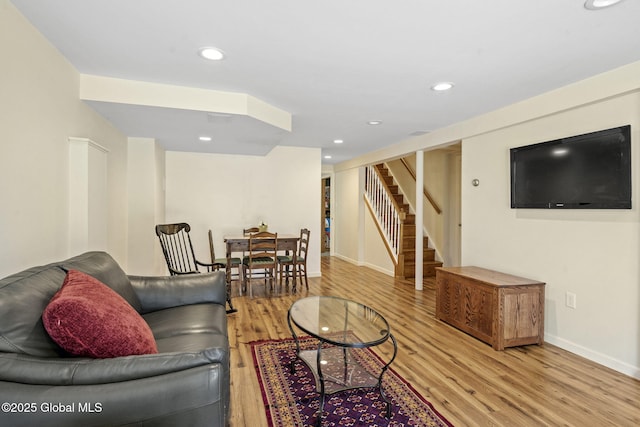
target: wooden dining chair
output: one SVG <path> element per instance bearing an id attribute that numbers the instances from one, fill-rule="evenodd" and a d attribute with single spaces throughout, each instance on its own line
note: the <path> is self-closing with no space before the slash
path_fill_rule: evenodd
<path id="1" fill-rule="evenodd" d="M 302 280 L 304 277 L 304 281 L 307 291 L 308 289 L 307 268 L 307 254 L 309 242 L 310 230 L 305 228 L 300 230 L 300 237 L 296 253 L 289 255 L 281 255 L 277 256 L 278 269 L 279 275 L 279 285 L 282 285 L 283 276 L 287 281 L 290 277 L 292 280 L 292 288 L 294 292 L 296 291 L 297 279 L 299 279 L 302 287 Z"/>
<path id="2" fill-rule="evenodd" d="M 245 237 L 258 232 L 261 230 L 257 227 L 251 227 L 243 229 L 243 236 L 245 236 Z M 242 258 L 243 260 L 246 255 L 246 251 L 243 251 L 242 254 Z M 246 287 L 246 282 L 245 285 Z"/>
<path id="3" fill-rule="evenodd" d="M 216 258 L 215 253 L 214 243 L 212 230 L 209 230 L 208 233 L 211 262 L 215 264 L 220 264 L 225 267 L 226 275 L 227 289 L 229 293 L 231 293 L 232 287 L 232 282 L 238 282 L 239 290 L 239 294 L 242 295 L 243 288 L 242 290 L 241 270 L 242 260 L 238 257 L 232 257 Z"/>
<path id="4" fill-rule="evenodd" d="M 252 227 L 244 229 L 243 230 L 243 236 L 248 236 L 251 234 L 256 233 L 260 231 L 258 227 Z"/>
<path id="5" fill-rule="evenodd" d="M 244 256 L 242 265 L 243 267 L 243 279 L 249 290 L 250 297 L 253 297 L 252 288 L 252 282 L 257 279 L 259 273 L 263 275 L 266 293 L 266 285 L 269 280 L 271 288 L 275 279 L 277 264 L 277 233 L 263 232 L 258 232 L 249 235 L 249 249 L 246 256 Z"/>

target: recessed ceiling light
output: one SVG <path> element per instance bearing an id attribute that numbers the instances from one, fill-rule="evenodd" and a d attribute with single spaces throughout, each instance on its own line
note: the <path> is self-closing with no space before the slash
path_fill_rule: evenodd
<path id="1" fill-rule="evenodd" d="M 217 48 L 213 47 L 204 47 L 199 50 L 199 55 L 204 58 L 210 60 L 222 60 L 225 56 L 223 51 Z"/>
<path id="2" fill-rule="evenodd" d="M 330 159 L 333 157 L 330 155 L 326 155 L 325 154 L 324 159 Z"/>
<path id="3" fill-rule="evenodd" d="M 367 124 L 372 125 L 378 125 L 382 124 L 382 121 L 378 120 L 370 120 L 372 121 L 368 121 Z"/>
<path id="4" fill-rule="evenodd" d="M 332 141 L 336 144 L 341 144 L 345 141 L 341 139 L 336 139 Z"/>
<path id="5" fill-rule="evenodd" d="M 208 136 L 200 136 L 199 139 L 201 141 L 208 142 L 212 140 L 212 138 Z"/>
<path id="6" fill-rule="evenodd" d="M 455 85 L 451 82 L 441 82 L 434 84 L 431 88 L 432 90 L 437 91 L 446 91 L 451 89 Z"/>
<path id="7" fill-rule="evenodd" d="M 415 131 L 409 134 L 411 136 L 421 136 L 426 134 L 430 132 L 431 131 L 425 130 L 417 130 L 419 131 Z"/>
<path id="8" fill-rule="evenodd" d="M 227 123 L 231 122 L 234 118 L 234 115 L 225 113 L 212 112 L 208 112 L 207 115 L 207 121 L 209 122 L 218 124 Z"/>
<path id="9" fill-rule="evenodd" d="M 591 10 L 597 10 L 612 6 L 622 1 L 623 0 L 587 0 L 584 5 L 585 8 Z"/>

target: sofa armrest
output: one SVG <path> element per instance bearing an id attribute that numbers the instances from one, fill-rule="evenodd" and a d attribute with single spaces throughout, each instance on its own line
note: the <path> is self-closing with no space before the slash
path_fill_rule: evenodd
<path id="1" fill-rule="evenodd" d="M 210 273 L 181 275 L 173 276 L 129 276 L 130 281 L 141 303 L 143 313 L 174 307 L 202 303 L 216 303 L 224 306 L 226 302 L 226 276 L 224 271 L 217 271 Z"/>
<path id="2" fill-rule="evenodd" d="M 103 359 L 81 358 L 70 357 L 66 358 L 45 358 L 9 353 L 0 353 L 0 381 L 37 385 L 61 386 L 74 385 L 92 385 L 135 380 L 168 374 L 206 365 L 219 364 L 224 371 L 229 370 L 229 358 L 228 345 L 225 337 L 220 336 L 217 343 L 213 342 L 211 347 L 200 351 L 186 352 L 177 352 L 129 356 Z"/>
<path id="3" fill-rule="evenodd" d="M 24 410 L 0 412 L 0 425 L 16 427 L 107 426 L 152 426 L 157 427 L 192 426 L 229 426 L 229 388 L 228 377 L 224 378 L 220 365 L 210 364 L 172 373 L 137 380 L 90 385 L 73 385 L 57 386 L 37 385 L 0 381 L 0 401 L 20 403 Z"/>

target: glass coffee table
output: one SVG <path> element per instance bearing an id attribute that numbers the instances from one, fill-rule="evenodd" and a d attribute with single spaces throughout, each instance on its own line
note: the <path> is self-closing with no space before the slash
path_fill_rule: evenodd
<path id="1" fill-rule="evenodd" d="M 386 417 L 391 418 L 391 406 L 382 388 L 382 377 L 397 355 L 397 343 L 390 331 L 388 322 L 377 312 L 371 308 L 356 302 L 336 297 L 322 296 L 313 296 L 300 299 L 293 303 L 289 310 L 287 319 L 289 328 L 296 343 L 297 357 L 307 364 L 313 373 L 316 380 L 316 386 L 320 396 L 319 412 L 316 425 L 321 426 L 321 423 L 326 395 L 349 389 L 360 388 L 378 388 L 383 399 L 386 403 Z M 360 365 L 352 353 L 361 349 L 381 345 L 390 339 L 393 345 L 393 354 L 390 360 L 384 365 L 379 373 L 370 372 Z M 302 350 L 294 326 L 318 340 L 317 348 L 310 350 Z M 292 360 L 290 368 L 292 373 L 295 372 L 295 360 Z"/>

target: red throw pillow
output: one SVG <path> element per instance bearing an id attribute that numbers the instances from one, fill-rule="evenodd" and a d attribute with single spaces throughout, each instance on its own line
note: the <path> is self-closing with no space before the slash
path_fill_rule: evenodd
<path id="1" fill-rule="evenodd" d="M 51 338 L 62 348 L 73 355 L 100 358 L 107 358 L 141 354 L 158 353 L 156 342 L 149 327 L 139 313 L 117 293 L 95 278 L 76 270 L 69 270 L 61 288 L 54 296 L 45 309 L 42 316 L 44 326 Z"/>

